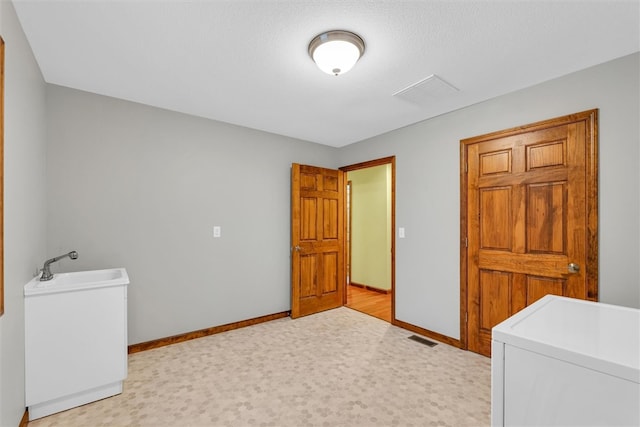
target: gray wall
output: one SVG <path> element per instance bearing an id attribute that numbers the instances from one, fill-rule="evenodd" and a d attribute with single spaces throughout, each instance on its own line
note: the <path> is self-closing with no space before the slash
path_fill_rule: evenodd
<path id="1" fill-rule="evenodd" d="M 599 232 L 600 246 L 600 301 L 640 308 L 640 214 L 639 55 L 635 54 L 482 103 L 346 147 L 340 151 L 341 166 L 396 154 L 397 174 L 396 227 L 406 227 L 406 239 L 396 239 L 396 318 L 459 339 L 459 211 L 460 207 L 459 170 L 460 139 L 594 108 L 599 108 L 600 188 Z"/>
<path id="2" fill-rule="evenodd" d="M 333 167 L 336 149 L 115 99 L 49 85 L 48 90 L 48 255 L 53 256 L 73 249 L 79 252 L 79 260 L 61 262 L 53 271 L 126 267 L 131 281 L 129 289 L 129 343 L 136 343 L 283 311 L 290 310 L 290 164 L 294 162 Z M 221 237 L 213 239 L 212 232 L 214 224 L 222 227 Z"/>
<path id="3" fill-rule="evenodd" d="M 24 412 L 24 332 L 23 287 L 32 277 L 36 265 L 44 260 L 46 243 L 45 168 L 45 84 L 16 16 L 12 2 L 0 1 L 0 32 L 5 42 L 5 72 L 4 213 L 5 313 L 0 319 L 0 426 L 17 426 Z"/>

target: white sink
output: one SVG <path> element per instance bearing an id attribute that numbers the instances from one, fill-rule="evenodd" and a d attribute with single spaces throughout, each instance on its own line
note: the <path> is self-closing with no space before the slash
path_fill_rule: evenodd
<path id="1" fill-rule="evenodd" d="M 127 292 L 129 278 L 124 268 L 107 269 L 54 274 L 51 280 L 41 282 L 37 276 L 24 286 L 25 346 L 25 399 L 30 421 L 121 393 L 123 389 L 123 382 L 127 375 Z"/>
<path id="2" fill-rule="evenodd" d="M 24 296 L 50 293 L 65 292 L 129 284 L 129 278 L 125 268 L 112 268 L 114 269 L 94 270 L 54 274 L 53 279 L 46 281 L 40 281 L 40 276 L 33 278 L 24 288 Z"/>

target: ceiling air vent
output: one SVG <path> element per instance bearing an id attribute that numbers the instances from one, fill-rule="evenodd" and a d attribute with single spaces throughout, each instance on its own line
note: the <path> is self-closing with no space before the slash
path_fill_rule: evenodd
<path id="1" fill-rule="evenodd" d="M 392 95 L 415 103 L 424 103 L 453 94 L 459 91 L 459 89 L 445 81 L 436 75 L 433 74 L 395 93 Z"/>

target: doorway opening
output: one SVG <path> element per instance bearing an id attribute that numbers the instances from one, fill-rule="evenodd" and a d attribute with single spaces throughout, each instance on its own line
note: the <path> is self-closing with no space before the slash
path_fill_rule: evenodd
<path id="1" fill-rule="evenodd" d="M 345 174 L 346 187 L 345 198 L 346 219 L 345 248 L 345 290 L 344 300 L 347 307 L 373 316 L 391 323 L 395 320 L 395 191 L 395 156 L 361 163 L 340 168 Z"/>

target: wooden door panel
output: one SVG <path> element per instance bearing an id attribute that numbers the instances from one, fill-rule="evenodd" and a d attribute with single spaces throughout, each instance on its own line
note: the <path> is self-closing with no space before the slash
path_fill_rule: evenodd
<path id="1" fill-rule="evenodd" d="M 299 291 L 300 298 L 316 297 L 317 293 L 317 273 L 316 275 L 317 267 L 317 255 L 301 255 L 299 261 L 300 265 L 299 269 L 300 269 Z"/>
<path id="2" fill-rule="evenodd" d="M 323 286 L 322 290 L 323 294 L 327 294 L 337 292 L 339 287 L 338 280 L 338 252 L 334 251 L 334 252 L 323 253 Z"/>
<path id="3" fill-rule="evenodd" d="M 317 202 L 316 198 L 311 198 L 305 197 L 301 198 L 300 209 L 301 222 L 300 233 L 300 241 L 315 241 L 317 237 L 316 227 L 317 221 Z"/>
<path id="4" fill-rule="evenodd" d="M 558 166 L 566 166 L 566 139 L 563 139 L 555 141 L 538 143 L 526 145 L 527 159 L 527 171 Z"/>
<path id="5" fill-rule="evenodd" d="M 300 190 L 312 191 L 316 191 L 318 188 L 317 178 L 317 174 L 312 170 L 300 170 Z"/>
<path id="6" fill-rule="evenodd" d="M 561 296 L 565 295 L 565 287 L 566 281 L 563 279 L 552 279 L 545 277 L 537 277 L 527 276 L 527 295 L 526 304 L 529 305 L 548 294 L 558 295 Z"/>
<path id="7" fill-rule="evenodd" d="M 323 178 L 323 191 L 331 192 L 335 192 L 337 197 L 337 195 L 340 192 L 338 176 L 328 175 L 324 175 Z"/>
<path id="8" fill-rule="evenodd" d="M 318 167 L 294 164 L 292 168 L 292 228 L 291 232 L 292 246 L 291 262 L 292 266 L 292 304 L 291 317 L 298 317 L 341 306 L 343 302 L 344 286 L 343 282 L 344 272 L 344 230 L 343 205 L 344 201 L 343 172 Z"/>
<path id="9" fill-rule="evenodd" d="M 480 270 L 480 298 L 481 302 L 480 311 L 480 332 L 484 334 L 491 334 L 491 328 L 502 321 L 506 319 L 511 315 L 510 296 L 512 289 L 513 274 L 500 271 Z"/>
<path id="10" fill-rule="evenodd" d="M 490 355 L 491 328 L 548 293 L 579 298 L 593 298 L 597 293 L 597 278 L 592 272 L 597 270 L 597 246 L 591 247 L 597 240 L 597 223 L 590 218 L 597 217 L 596 132 L 596 110 L 461 141 L 467 170 L 462 179 L 464 232 L 466 236 L 462 267 L 465 281 L 462 290 L 466 295 L 466 342 L 468 349 Z M 574 274 L 568 270 L 569 263 L 580 264 L 581 270 Z"/>
<path id="11" fill-rule="evenodd" d="M 505 150 L 483 153 L 479 154 L 479 177 L 485 177 L 500 174 L 511 173 L 512 162 L 511 157 L 512 149 Z"/>
<path id="12" fill-rule="evenodd" d="M 479 208 L 480 226 L 480 248 L 485 249 L 511 251 L 513 240 L 511 232 L 513 228 L 512 220 L 513 216 L 512 211 L 511 187 L 490 187 L 481 189 L 479 193 L 480 204 Z M 508 226 L 504 227 L 505 222 Z"/>
<path id="13" fill-rule="evenodd" d="M 566 182 L 553 182 L 527 185 L 526 214 L 526 253 L 548 253 L 567 254 L 566 239 L 566 231 L 564 227 L 566 220 Z"/>
<path id="14" fill-rule="evenodd" d="M 334 240 L 339 238 L 339 219 L 341 212 L 339 212 L 339 204 L 337 199 L 323 199 L 323 236 L 324 240 Z"/>

